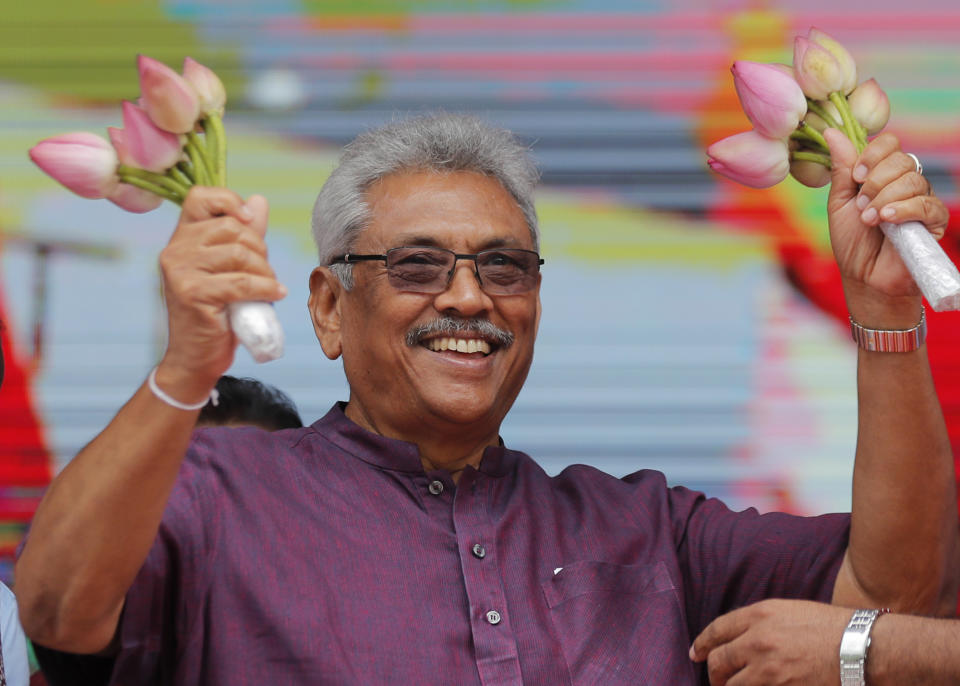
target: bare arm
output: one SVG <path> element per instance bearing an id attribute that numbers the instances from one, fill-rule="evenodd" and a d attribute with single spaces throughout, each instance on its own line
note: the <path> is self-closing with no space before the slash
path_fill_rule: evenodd
<path id="1" fill-rule="evenodd" d="M 958 574 L 958 536 L 952 453 L 924 349 L 908 353 L 858 352 L 859 417 L 850 542 L 833 594 L 833 603 L 856 607 L 888 607 L 910 612 L 952 614 L 956 605 Z M 848 140 L 838 135 L 829 135 L 834 168 L 829 203 L 832 246 L 842 274 L 848 310 L 855 321 L 873 329 L 908 329 L 920 320 L 921 296 L 895 250 L 878 228 L 880 210 L 894 209 L 893 221 L 919 220 L 940 236 L 949 218 L 943 204 L 932 195 L 925 179 L 914 171 L 913 160 L 900 151 L 897 139 L 887 133 L 879 137 L 858 157 Z M 857 207 L 858 196 L 870 201 L 866 207 Z"/>
<path id="2" fill-rule="evenodd" d="M 115 634 L 127 592 L 153 544 L 170 493 L 189 442 L 198 412 L 176 409 L 160 401 L 143 384 L 109 424 L 54 480 L 36 512 L 28 541 L 15 568 L 21 619 L 28 635 L 36 642 L 61 650 L 84 653 L 97 652 L 107 647 Z M 248 300 L 276 300 L 284 294 L 267 262 L 264 240 L 267 212 L 265 199 L 254 196 L 245 206 L 242 199 L 226 189 L 195 188 L 187 197 L 176 232 L 160 257 L 170 332 L 168 347 L 158 367 L 156 382 L 163 391 L 184 403 L 202 402 L 232 361 L 236 342 L 226 322 L 226 303 Z"/>
<path id="3" fill-rule="evenodd" d="M 953 686 L 960 683 L 960 621 L 891 614 L 876 619 L 872 632 L 866 667 L 867 681 L 871 686 Z"/>

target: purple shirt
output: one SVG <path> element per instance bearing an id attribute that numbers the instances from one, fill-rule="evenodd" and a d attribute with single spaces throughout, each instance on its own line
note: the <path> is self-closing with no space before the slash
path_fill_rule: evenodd
<path id="1" fill-rule="evenodd" d="M 703 669 L 690 663 L 686 653 L 693 637 L 714 617 L 736 607 L 771 596 L 828 600 L 847 541 L 848 515 L 802 518 L 781 514 L 733 513 L 718 501 L 683 488 L 668 488 L 661 473 L 644 470 L 619 480 L 587 466 L 574 466 L 551 478 L 527 455 L 504 448 L 488 448 L 478 469 L 466 468 L 456 486 L 444 471 L 424 472 L 415 445 L 374 435 L 352 423 L 338 405 L 311 427 L 270 433 L 254 429 L 206 429 L 198 432 L 184 462 L 155 543 L 126 599 L 113 684 L 422 684 L 562 686 L 568 684 L 707 684 Z"/>

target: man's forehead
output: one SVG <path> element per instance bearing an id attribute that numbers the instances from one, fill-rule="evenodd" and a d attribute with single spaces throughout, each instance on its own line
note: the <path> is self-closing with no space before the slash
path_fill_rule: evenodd
<path id="1" fill-rule="evenodd" d="M 472 171 L 439 172 L 418 170 L 409 170 L 385 176 L 367 190 L 367 200 L 371 215 L 366 233 L 376 234 L 380 240 L 386 240 L 392 245 L 433 245 L 446 248 L 451 240 L 466 235 L 487 247 L 529 247 L 530 233 L 523 213 L 515 199 L 496 178 Z"/>

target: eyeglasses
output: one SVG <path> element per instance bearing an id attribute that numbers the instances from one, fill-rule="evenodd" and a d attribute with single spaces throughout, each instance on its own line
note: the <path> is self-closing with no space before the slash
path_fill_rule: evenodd
<path id="1" fill-rule="evenodd" d="M 482 289 L 490 295 L 512 295 L 530 291 L 537 286 L 537 276 L 544 261 L 537 252 L 521 249 L 495 249 L 483 250 L 476 254 L 459 254 L 445 248 L 422 246 L 406 246 L 390 249 L 384 254 L 346 254 L 332 258 L 330 264 L 351 264 L 362 261 L 380 260 L 385 262 L 389 283 L 400 291 L 435 294 L 442 292 L 448 287 L 454 273 L 457 260 L 464 259 L 474 261 L 476 277 Z"/>

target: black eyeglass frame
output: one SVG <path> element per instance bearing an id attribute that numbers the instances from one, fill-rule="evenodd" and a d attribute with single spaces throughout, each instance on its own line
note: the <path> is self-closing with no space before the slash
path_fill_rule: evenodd
<path id="1" fill-rule="evenodd" d="M 474 264 L 474 273 L 480 286 L 486 290 L 479 271 L 479 264 L 478 260 L 481 256 L 492 253 L 503 253 L 520 252 L 536 256 L 536 273 L 540 272 L 539 268 L 546 262 L 536 251 L 519 248 L 493 248 L 481 251 L 475 254 L 462 254 L 448 249 L 435 246 L 399 246 L 388 250 L 383 254 L 362 254 L 346 253 L 332 258 L 328 265 L 341 264 L 352 264 L 364 261 L 383 261 L 386 267 L 389 263 L 389 255 L 395 251 L 413 249 L 425 249 L 445 252 L 454 256 L 454 264 L 447 273 L 447 281 L 442 289 L 435 291 L 426 291 L 414 290 L 410 292 L 437 293 L 443 292 L 449 285 L 456 268 L 456 262 L 462 259 L 472 260 Z M 520 294 L 533 290 L 533 286 L 529 288 L 513 293 L 492 293 L 498 295 Z"/>

